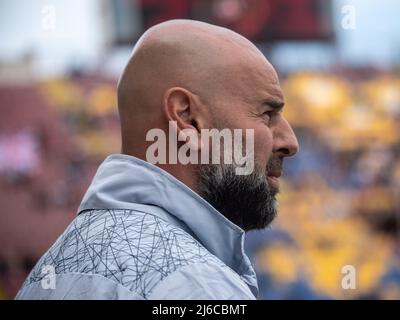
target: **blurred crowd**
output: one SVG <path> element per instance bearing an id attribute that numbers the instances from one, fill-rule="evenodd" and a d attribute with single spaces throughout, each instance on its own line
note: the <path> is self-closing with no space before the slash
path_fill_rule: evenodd
<path id="1" fill-rule="evenodd" d="M 382 298 L 400 299 L 400 75 L 375 72 L 366 73 L 345 71 L 338 73 L 303 72 L 283 76 L 282 83 L 286 98 L 285 115 L 299 137 L 300 153 L 286 163 L 280 202 L 279 217 L 268 230 L 248 233 L 246 247 L 257 269 L 261 298 L 272 299 L 292 298 L 296 299 L 341 298 L 345 299 Z M 12 298 L 32 266 L 73 218 L 80 200 L 98 165 L 108 154 L 120 152 L 119 122 L 116 106 L 116 81 L 97 76 L 73 73 L 67 77 L 46 80 L 23 86 L 0 86 L 0 204 L 2 212 L 0 218 L 0 297 Z M 343 266 L 354 266 L 356 273 L 356 289 L 342 288 Z"/>

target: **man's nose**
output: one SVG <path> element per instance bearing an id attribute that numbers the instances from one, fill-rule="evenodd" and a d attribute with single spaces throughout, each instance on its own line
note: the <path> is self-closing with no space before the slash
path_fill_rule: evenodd
<path id="1" fill-rule="evenodd" d="M 285 118 L 282 116 L 280 122 L 276 126 L 273 131 L 274 143 L 274 153 L 278 153 L 282 156 L 287 157 L 295 155 L 299 150 L 299 146 L 297 138 L 292 128 Z"/>

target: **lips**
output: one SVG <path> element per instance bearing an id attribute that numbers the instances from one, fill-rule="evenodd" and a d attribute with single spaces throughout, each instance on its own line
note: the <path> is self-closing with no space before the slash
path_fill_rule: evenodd
<path id="1" fill-rule="evenodd" d="M 280 187 L 280 183 L 279 178 L 282 174 L 282 171 L 273 171 L 268 173 L 267 178 L 268 183 L 271 188 L 275 193 L 279 192 Z"/>
<path id="2" fill-rule="evenodd" d="M 279 178 L 278 178 L 274 176 L 267 176 L 267 182 L 269 186 L 271 191 L 274 193 L 272 194 L 277 194 L 279 191 L 280 187 L 280 183 Z"/>
<path id="3" fill-rule="evenodd" d="M 278 157 L 274 157 L 272 158 L 271 158 L 267 165 L 267 179 L 268 183 L 272 190 L 273 190 L 277 193 L 279 190 L 280 183 L 279 182 L 279 178 L 281 177 L 283 169 L 283 163 L 282 158 Z"/>
<path id="4" fill-rule="evenodd" d="M 268 177 L 272 177 L 277 178 L 281 177 L 282 173 L 282 171 L 271 171 L 273 172 L 268 172 Z"/>

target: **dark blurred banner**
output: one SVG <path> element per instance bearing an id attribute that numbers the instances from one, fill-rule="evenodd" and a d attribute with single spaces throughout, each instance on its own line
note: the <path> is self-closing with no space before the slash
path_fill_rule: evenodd
<path id="1" fill-rule="evenodd" d="M 178 18 L 188 18 L 205 21 L 230 28 L 254 41 L 289 40 L 331 40 L 333 36 L 333 30 L 331 18 L 331 0 L 266 0 L 262 1 L 254 0 L 142 0 L 138 2 L 143 15 L 143 25 L 145 29 L 166 20 Z"/>

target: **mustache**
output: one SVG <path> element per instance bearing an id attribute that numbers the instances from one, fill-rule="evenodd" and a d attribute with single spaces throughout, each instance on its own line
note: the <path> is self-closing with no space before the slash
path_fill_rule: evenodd
<path id="1" fill-rule="evenodd" d="M 267 165 L 266 171 L 267 175 L 270 174 L 274 175 L 281 174 L 283 170 L 283 158 L 279 156 L 272 156 L 268 162 Z"/>

